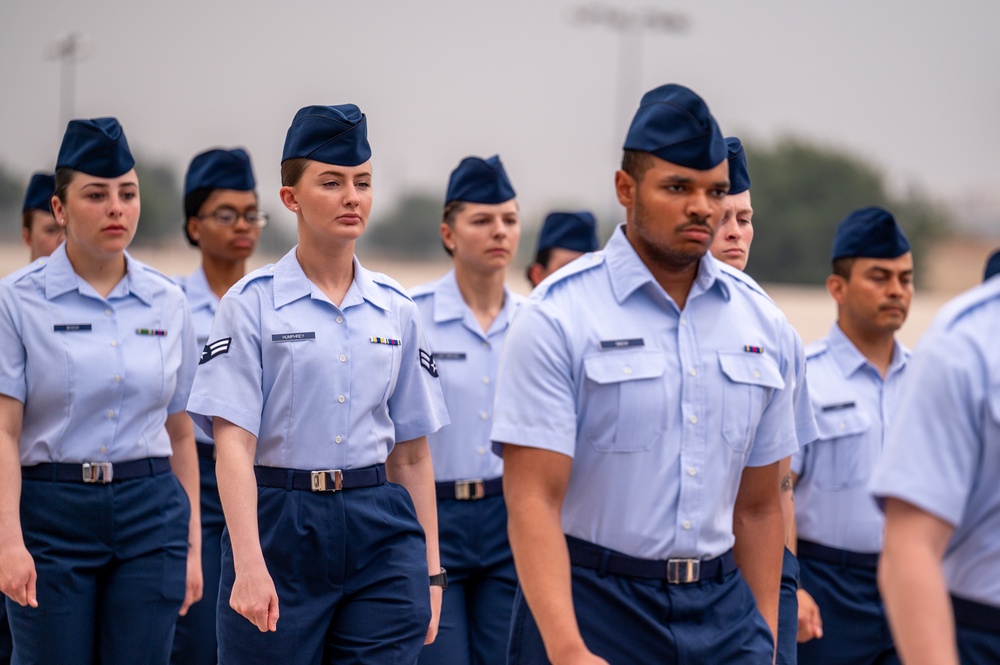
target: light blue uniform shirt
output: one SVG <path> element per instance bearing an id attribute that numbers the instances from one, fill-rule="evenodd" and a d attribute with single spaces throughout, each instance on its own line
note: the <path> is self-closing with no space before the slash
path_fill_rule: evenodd
<path id="1" fill-rule="evenodd" d="M 199 267 L 195 272 L 187 276 L 178 276 L 173 279 L 184 291 L 190 308 L 195 331 L 199 358 L 202 350 L 208 341 L 213 320 L 219 306 L 220 300 L 211 289 L 207 281 L 203 268 Z M 211 438 L 196 426 L 196 438 L 199 442 L 208 443 L 212 442 Z"/>
<path id="2" fill-rule="evenodd" d="M 489 331 L 484 333 L 472 311 L 463 300 L 453 269 L 440 279 L 411 290 L 411 295 L 416 303 L 440 374 L 441 384 L 451 423 L 429 437 L 436 481 L 497 478 L 503 474 L 503 459 L 491 453 L 490 432 L 492 422 L 494 389 L 503 342 L 515 310 L 524 298 L 505 289 L 503 307 L 491 325 Z"/>
<path id="3" fill-rule="evenodd" d="M 866 359 L 835 323 L 827 337 L 810 344 L 806 351 L 810 395 L 819 431 L 819 438 L 793 456 L 792 469 L 799 477 L 795 490 L 796 524 L 799 538 L 835 548 L 864 553 L 881 552 L 883 539 L 883 515 L 867 491 L 867 484 L 875 467 L 882 455 L 886 433 L 892 421 L 910 353 L 897 340 L 885 380 L 874 365 Z"/>
<path id="4" fill-rule="evenodd" d="M 562 527 L 570 535 L 641 558 L 695 557 L 705 559 L 721 555 L 733 546 L 733 507 L 744 467 L 773 464 L 797 449 L 791 387 L 794 380 L 794 337 L 788 321 L 767 297 L 748 285 L 749 277 L 735 277 L 706 254 L 682 312 L 651 275 L 619 227 L 603 251 L 582 257 L 544 281 L 519 309 L 507 337 L 497 389 L 492 441 L 549 450 L 573 457 L 573 466 L 562 513 Z"/>
<path id="5" fill-rule="evenodd" d="M 876 497 L 892 497 L 908 502 L 956 527 L 943 559 L 943 570 L 949 589 L 958 596 L 1000 608 L 1000 417 L 1000 279 L 994 278 L 966 293 L 944 307 L 916 349 L 900 399 L 896 419 L 891 427 L 885 452 L 869 486 Z"/>
<path id="6" fill-rule="evenodd" d="M 143 458 L 171 456 L 172 448 L 165 426 L 167 415 L 184 411 L 197 363 L 197 351 L 190 313 L 181 290 L 164 276 L 126 254 L 127 273 L 105 299 L 73 271 L 63 243 L 46 261 L 37 261 L 0 281 L 0 392 L 25 403 L 19 454 L 22 467 L 43 463 L 120 462 Z"/>
<path id="7" fill-rule="evenodd" d="M 304 275 L 293 249 L 278 262 L 251 273 L 235 285 L 221 301 L 187 407 L 197 425 L 212 436 L 212 417 L 219 416 L 257 436 L 256 465 L 310 470 L 361 468 L 384 462 L 395 443 L 431 434 L 449 421 L 415 304 L 392 279 L 365 269 L 354 259 L 355 278 L 339 308 Z"/>

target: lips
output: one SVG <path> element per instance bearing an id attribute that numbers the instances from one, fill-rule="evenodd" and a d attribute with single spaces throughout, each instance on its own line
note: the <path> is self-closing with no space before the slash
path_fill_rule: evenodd
<path id="1" fill-rule="evenodd" d="M 125 226 L 116 224 L 104 227 L 103 232 L 113 235 L 121 235 L 127 233 L 127 229 Z"/>

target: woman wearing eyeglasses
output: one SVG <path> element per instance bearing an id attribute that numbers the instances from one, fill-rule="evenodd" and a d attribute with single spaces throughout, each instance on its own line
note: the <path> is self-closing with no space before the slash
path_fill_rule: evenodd
<path id="1" fill-rule="evenodd" d="M 184 232 L 189 243 L 201 251 L 202 266 L 189 276 L 176 279 L 186 294 L 192 314 L 199 352 L 206 344 L 221 297 L 246 273 L 246 263 L 258 244 L 261 231 L 268 221 L 267 215 L 259 210 L 256 184 L 250 159 L 243 149 L 210 149 L 192 158 L 185 179 L 184 209 L 185 213 Z M 201 490 L 203 601 L 193 605 L 186 615 L 178 620 L 171 660 L 176 665 L 211 665 L 217 662 L 216 607 L 221 566 L 221 538 L 225 522 L 219 496 L 215 468 L 215 446 L 211 437 L 197 427 L 195 431 L 199 461 Z"/>

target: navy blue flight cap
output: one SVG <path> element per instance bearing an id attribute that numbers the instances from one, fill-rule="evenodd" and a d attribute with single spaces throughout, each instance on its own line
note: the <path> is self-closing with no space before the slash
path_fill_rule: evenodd
<path id="1" fill-rule="evenodd" d="M 211 149 L 194 156 L 188 168 L 185 179 L 184 196 L 200 189 L 222 189 L 244 191 L 253 191 L 257 187 L 249 156 L 246 151 L 240 148 L 234 149 Z"/>
<path id="2" fill-rule="evenodd" d="M 896 258 L 910 251 L 910 244 L 892 214 L 887 210 L 874 206 L 857 210 L 851 213 L 838 224 L 833 244 L 832 260 L 860 257 L 869 258 Z"/>
<path id="3" fill-rule="evenodd" d="M 367 118 L 353 103 L 333 106 L 307 106 L 297 112 L 287 132 L 282 155 L 282 162 L 295 158 L 304 158 L 328 164 L 350 167 L 361 165 L 370 159 L 372 153 L 367 137 Z"/>
<path id="4" fill-rule="evenodd" d="M 989 258 L 985 266 L 984 281 L 989 279 L 1000 272 L 1000 250 L 996 250 Z"/>
<path id="5" fill-rule="evenodd" d="M 751 186 L 751 182 L 748 171 L 745 151 L 739 138 L 735 137 L 727 137 L 725 140 L 727 145 L 728 153 L 729 174 L 730 184 L 729 194 L 738 194 L 749 190 Z"/>
<path id="6" fill-rule="evenodd" d="M 472 156 L 463 159 L 450 175 L 445 202 L 460 201 L 485 204 L 499 204 L 515 198 L 516 193 L 497 154 L 486 159 Z"/>
<path id="7" fill-rule="evenodd" d="M 53 175 L 45 173 L 34 173 L 31 178 L 25 196 L 22 208 L 22 213 L 31 210 L 38 210 L 51 213 L 51 199 L 54 194 L 55 182 Z"/>
<path id="8" fill-rule="evenodd" d="M 113 178 L 123 175 L 132 169 L 135 164 L 123 130 L 116 118 L 106 117 L 87 120 L 71 120 L 63 137 L 57 160 L 56 168 L 68 168 L 101 178 Z"/>
<path id="9" fill-rule="evenodd" d="M 593 214 L 587 211 L 577 212 L 552 212 L 546 217 L 538 239 L 538 252 L 552 248 L 562 248 L 585 253 L 595 251 L 599 248 L 596 232 L 596 220 Z"/>
<path id="10" fill-rule="evenodd" d="M 643 97 L 629 129 L 623 149 L 647 152 L 669 162 L 685 167 L 700 170 L 710 170 L 727 158 L 727 148 L 722 133 L 704 101 L 690 89 L 676 84 L 667 84 L 646 93 Z"/>

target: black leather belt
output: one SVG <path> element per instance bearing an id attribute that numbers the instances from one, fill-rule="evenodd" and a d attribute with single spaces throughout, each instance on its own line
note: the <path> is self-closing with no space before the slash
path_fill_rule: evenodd
<path id="1" fill-rule="evenodd" d="M 169 457 L 159 457 L 120 462 L 45 463 L 21 468 L 23 479 L 42 480 L 57 482 L 74 482 L 100 484 L 106 484 L 111 482 L 153 476 L 171 471 Z"/>
<path id="2" fill-rule="evenodd" d="M 839 549 L 804 540 L 798 540 L 797 554 L 798 558 L 806 558 L 834 564 L 873 569 L 877 569 L 879 553 L 862 553 Z"/>
<path id="3" fill-rule="evenodd" d="M 212 443 L 204 443 L 196 441 L 196 446 L 199 457 L 207 460 L 214 461 L 217 459 L 217 447 Z"/>
<path id="4" fill-rule="evenodd" d="M 496 495 L 502 494 L 502 476 L 486 480 L 478 479 L 436 482 L 436 495 L 438 500 L 476 500 Z"/>
<path id="5" fill-rule="evenodd" d="M 312 471 L 262 466 L 255 466 L 254 470 L 258 486 L 281 488 L 288 490 L 306 490 L 320 492 L 333 492 L 350 489 L 379 486 L 386 482 L 385 464 L 379 464 L 363 468 L 339 470 L 329 469 Z"/>
<path id="6" fill-rule="evenodd" d="M 967 627 L 985 631 L 995 635 L 1000 635 L 1000 607 L 993 606 L 958 597 L 952 594 L 951 598 L 956 624 Z"/>
<path id="7" fill-rule="evenodd" d="M 571 564 L 598 571 L 602 574 L 608 573 L 616 576 L 663 580 L 670 584 L 686 584 L 708 579 L 720 579 L 738 568 L 732 549 L 717 558 L 706 560 L 681 558 L 661 560 L 649 560 L 632 557 L 567 535 L 567 542 Z"/>

